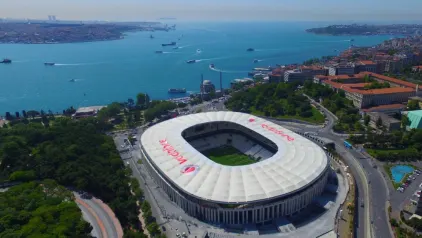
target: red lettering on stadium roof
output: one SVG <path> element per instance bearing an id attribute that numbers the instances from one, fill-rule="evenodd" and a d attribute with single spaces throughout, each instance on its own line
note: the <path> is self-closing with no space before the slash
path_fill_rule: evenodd
<path id="1" fill-rule="evenodd" d="M 179 161 L 179 164 L 183 164 L 183 163 L 187 162 L 187 159 L 183 156 L 177 151 L 169 144 L 168 143 L 166 139 L 159 141 L 163 148 L 163 151 L 166 151 L 168 155 L 172 156 L 172 157 L 178 161 Z"/>
<path id="2" fill-rule="evenodd" d="M 289 136 L 290 135 L 284 134 L 284 132 L 280 130 L 277 130 L 276 128 L 269 126 L 266 124 L 261 124 L 262 128 L 266 129 L 272 132 L 274 132 L 274 133 L 286 138 L 289 141 L 294 141 L 294 138 Z"/>

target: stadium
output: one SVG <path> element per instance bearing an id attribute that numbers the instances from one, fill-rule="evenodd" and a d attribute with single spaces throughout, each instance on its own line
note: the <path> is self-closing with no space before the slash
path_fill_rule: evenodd
<path id="1" fill-rule="evenodd" d="M 170 199 L 191 216 L 206 222 L 233 225 L 268 222 L 280 217 L 287 217 L 296 214 L 312 203 L 313 199 L 322 193 L 326 185 L 330 167 L 325 152 L 313 142 L 269 121 L 247 114 L 235 112 L 207 112 L 178 117 L 158 124 L 147 129 L 141 137 L 141 151 L 143 162 L 158 185 L 166 192 Z"/>

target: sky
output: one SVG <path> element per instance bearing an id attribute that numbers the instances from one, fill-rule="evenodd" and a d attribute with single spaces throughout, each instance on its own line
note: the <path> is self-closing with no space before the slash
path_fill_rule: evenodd
<path id="1" fill-rule="evenodd" d="M 365 21 L 386 21 L 391 22 L 422 21 L 422 0 L 0 0 L 0 18 L 17 18 L 46 19 L 48 15 L 56 15 L 58 19 L 75 20 L 108 20 L 112 21 L 153 20 L 164 17 L 174 17 L 179 20 L 188 21 L 244 21 L 248 20 L 259 21 L 354 21 L 358 22 Z"/>

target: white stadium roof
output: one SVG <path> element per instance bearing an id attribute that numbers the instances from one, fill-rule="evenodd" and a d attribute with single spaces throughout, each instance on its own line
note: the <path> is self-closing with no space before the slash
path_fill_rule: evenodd
<path id="1" fill-rule="evenodd" d="M 307 139 L 287 129 L 258 117 L 247 114 L 234 112 L 209 112 L 178 117 L 158 124 L 145 131 L 141 138 L 141 143 L 150 159 L 166 178 L 180 189 L 193 196 L 201 199 L 224 203 L 241 203 L 264 200 L 286 195 L 300 190 L 316 180 L 328 166 L 328 162 L 325 152 L 315 144 Z M 279 151 L 270 158 L 253 164 L 241 166 L 227 166 L 216 163 L 206 157 L 189 144 L 182 136 L 182 132 L 186 129 L 199 124 L 219 121 L 226 121 L 242 125 L 271 140 L 277 145 Z"/>

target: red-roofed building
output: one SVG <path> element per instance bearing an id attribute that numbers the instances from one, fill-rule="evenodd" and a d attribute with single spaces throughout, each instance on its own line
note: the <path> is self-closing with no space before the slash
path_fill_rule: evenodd
<path id="1" fill-rule="evenodd" d="M 362 61 L 356 62 L 355 66 L 356 68 L 356 73 L 365 72 L 369 72 L 376 73 L 378 72 L 377 63 L 369 60 L 364 60 Z"/>
<path id="2" fill-rule="evenodd" d="M 406 105 L 402 104 L 391 104 L 387 105 L 383 105 L 362 109 L 362 111 L 366 113 L 371 112 L 380 112 L 390 115 L 397 113 L 401 113 L 401 112 L 406 110 Z"/>
<path id="3" fill-rule="evenodd" d="M 314 76 L 314 82 L 319 82 L 339 91 L 344 91 L 347 98 L 353 101 L 353 104 L 358 108 L 367 108 L 382 105 L 407 103 L 408 97 L 417 96 L 420 94 L 418 85 L 412 83 L 382 75 L 369 72 L 361 72 L 363 73 L 352 75 L 324 76 Z M 388 82 L 391 87 L 389 88 L 374 89 L 366 90 L 364 85 L 370 84 L 363 81 L 366 76 L 368 76 L 372 79 L 382 82 Z"/>

